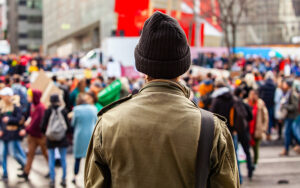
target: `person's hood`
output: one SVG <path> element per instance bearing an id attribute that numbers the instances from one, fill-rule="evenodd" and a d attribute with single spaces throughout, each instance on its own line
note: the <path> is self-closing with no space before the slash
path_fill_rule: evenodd
<path id="1" fill-rule="evenodd" d="M 214 98 L 216 98 L 220 96 L 225 96 L 230 95 L 230 89 L 227 87 L 222 87 L 217 89 L 212 93 L 211 97 Z"/>
<path id="2" fill-rule="evenodd" d="M 37 105 L 41 102 L 40 101 L 42 95 L 41 91 L 37 90 L 32 89 L 34 90 L 32 90 L 33 97 L 33 101 L 31 102 L 35 105 Z"/>

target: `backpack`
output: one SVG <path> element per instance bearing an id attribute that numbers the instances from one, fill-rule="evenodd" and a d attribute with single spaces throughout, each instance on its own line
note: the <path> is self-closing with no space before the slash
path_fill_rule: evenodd
<path id="1" fill-rule="evenodd" d="M 240 137 L 248 137 L 248 122 L 252 120 L 252 113 L 250 109 L 247 108 L 251 108 L 242 101 L 240 100 L 236 97 L 234 97 L 234 102 L 233 106 L 230 110 L 229 120 L 229 124 L 231 127 L 235 127 L 235 128 L 237 131 L 238 135 L 240 135 Z"/>
<path id="2" fill-rule="evenodd" d="M 62 113 L 64 107 L 59 107 L 57 110 L 53 109 L 52 110 L 49 121 L 48 126 L 46 132 L 46 137 L 51 141 L 60 141 L 65 137 L 67 129 L 67 126 L 66 121 Z"/>

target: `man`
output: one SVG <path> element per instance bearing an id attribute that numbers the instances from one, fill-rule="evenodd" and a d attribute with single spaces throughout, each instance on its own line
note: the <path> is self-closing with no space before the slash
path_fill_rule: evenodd
<path id="1" fill-rule="evenodd" d="M 274 76 L 272 72 L 270 71 L 266 74 L 265 78 L 265 82 L 259 89 L 259 97 L 264 101 L 267 108 L 268 109 L 269 121 L 267 136 L 267 140 L 271 140 L 271 130 L 274 125 L 274 99 L 276 87 L 274 82 L 273 79 Z"/>
<path id="2" fill-rule="evenodd" d="M 293 132 L 292 127 L 295 120 L 298 115 L 298 109 L 299 101 L 298 94 L 294 91 L 292 87 L 293 85 L 293 80 L 287 79 L 283 81 L 282 89 L 284 94 L 283 98 L 281 102 L 281 109 L 285 109 L 287 113 L 284 123 L 285 129 L 285 138 L 284 143 L 285 141 L 285 146 L 283 150 L 280 154 L 282 156 L 288 156 L 289 154 L 289 148 L 292 142 L 293 134 Z"/>
<path id="3" fill-rule="evenodd" d="M 215 91 L 211 94 L 212 99 L 212 103 L 210 107 L 210 111 L 220 115 L 224 117 L 228 120 L 227 122 L 227 126 L 230 131 L 231 134 L 234 142 L 235 150 L 239 149 L 238 148 L 238 132 L 236 122 L 239 119 L 235 117 L 240 116 L 239 112 L 235 107 L 235 100 L 233 95 L 228 87 L 226 87 L 226 84 L 223 79 L 219 78 L 215 81 L 215 87 L 216 87 Z M 252 179 L 252 167 L 248 166 L 248 177 Z M 240 173 L 240 183 L 242 183 L 242 177 Z"/>
<path id="4" fill-rule="evenodd" d="M 201 123 L 204 115 L 189 99 L 189 91 L 179 83 L 179 77 L 189 69 L 191 62 L 190 50 L 184 33 L 175 19 L 156 11 L 145 23 L 139 43 L 135 50 L 136 69 L 146 74 L 146 84 L 136 96 L 124 98 L 102 109 L 88 149 L 85 170 L 85 187 L 129 187 L 133 188 L 144 187 L 181 187 L 194 187 L 202 175 L 196 176 L 196 170 L 206 168 L 207 163 L 196 169 L 198 143 L 208 145 L 209 141 L 198 142 L 200 134 L 207 128 L 208 122 Z M 200 187 L 239 187 L 239 180 L 234 148 L 230 134 L 226 127 L 225 123 L 213 115 L 212 123 L 215 127 L 212 136 L 212 148 L 210 152 L 201 154 L 207 155 L 209 166 L 207 172 L 209 176 Z"/>

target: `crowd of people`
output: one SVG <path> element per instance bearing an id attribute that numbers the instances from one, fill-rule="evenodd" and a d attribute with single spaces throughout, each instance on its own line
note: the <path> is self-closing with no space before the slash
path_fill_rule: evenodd
<path id="1" fill-rule="evenodd" d="M 290 152 L 290 147 L 293 146 L 296 153 L 300 154 L 299 146 L 300 142 L 299 102 L 299 77 L 299 64 L 296 60 L 272 58 L 269 60 L 258 57 L 246 59 L 242 57 L 235 60 L 231 69 L 231 75 L 227 78 L 209 73 L 201 76 L 195 75 L 190 71 L 185 80 L 194 93 L 192 100 L 202 108 L 223 116 L 227 119 L 227 125 L 231 133 L 236 149 L 237 150 L 240 142 L 246 157 L 248 172 L 248 177 L 251 179 L 258 163 L 259 155 L 259 148 L 263 139 L 269 142 L 283 139 L 284 143 L 284 147 L 279 156 L 288 156 Z M 213 64 L 223 60 L 215 58 L 212 64 L 204 64 L 202 65 L 211 68 L 218 68 Z M 227 64 L 229 62 L 221 62 L 222 67 Z M 242 184 L 242 177 L 240 174 L 240 180 Z M 249 151 L 252 147 L 253 152 Z M 284 137 L 282 134 L 284 128 Z M 211 55 L 209 58 L 215 56 Z"/>
<path id="2" fill-rule="evenodd" d="M 55 186 L 55 163 L 58 158 L 63 171 L 63 176 L 61 180 L 61 185 L 66 187 L 66 162 L 67 148 L 72 145 L 72 149 L 75 161 L 74 166 L 74 177 L 72 181 L 76 185 L 76 177 L 79 172 L 81 159 L 85 157 L 87 148 L 97 119 L 97 112 L 107 104 L 100 104 L 99 93 L 117 80 L 122 80 L 122 88 L 116 100 L 131 93 L 136 94 L 144 83 L 143 78 L 134 80 L 123 78 L 104 78 L 100 73 L 97 77 L 79 80 L 75 78 L 71 79 L 52 77 L 53 83 L 63 92 L 63 96 L 51 95 L 49 107 L 41 103 L 43 93 L 30 87 L 30 73 L 42 69 L 46 71 L 65 70 L 70 67 L 78 68 L 79 57 L 71 57 L 62 61 L 57 58 L 44 58 L 37 54 L 21 56 L 9 55 L 0 57 L 1 76 L 0 83 L 0 146 L 1 162 L 3 169 L 2 179 L 8 182 L 8 171 L 7 157 L 10 153 L 20 165 L 18 177 L 28 180 L 32 164 L 37 148 L 40 147 L 43 155 L 49 166 L 49 173 L 44 176 L 50 179 L 50 185 Z M 248 175 L 251 179 L 258 163 L 260 142 L 264 139 L 271 141 L 275 139 L 273 135 L 278 134 L 276 139 L 281 140 L 284 136 L 284 148 L 280 155 L 285 156 L 289 155 L 291 144 L 296 152 L 300 153 L 300 118 L 299 114 L 300 70 L 298 62 L 290 59 L 283 59 L 273 58 L 269 60 L 258 57 L 245 58 L 241 57 L 235 58 L 230 70 L 226 56 L 217 58 L 212 54 L 207 56 L 209 60 L 200 63 L 203 67 L 212 68 L 227 69 L 239 74 L 233 74 L 228 77 L 223 77 L 209 73 L 205 75 L 201 74 L 194 74 L 192 69 L 181 79 L 182 83 L 190 88 L 192 92 L 191 99 L 200 107 L 225 117 L 237 151 L 240 142 L 246 156 Z M 193 61 L 196 66 L 200 64 L 197 59 Z M 21 147 L 24 139 L 26 148 Z M 282 133 L 283 127 L 285 130 L 283 137 Z M 253 155 L 249 149 L 253 148 Z M 239 179 L 242 183 L 242 175 Z"/>
<path id="3" fill-rule="evenodd" d="M 8 154 L 12 155 L 20 165 L 18 177 L 28 180 L 32 163 L 38 147 L 40 148 L 45 159 L 49 165 L 49 174 L 44 176 L 50 179 L 50 185 L 55 186 L 55 163 L 59 162 L 63 171 L 63 176 L 61 180 L 61 185 L 66 187 L 66 158 L 68 147 L 72 145 L 72 150 L 74 157 L 74 177 L 71 181 L 76 184 L 76 177 L 79 172 L 81 159 L 85 157 L 87 148 L 95 125 L 97 120 L 97 114 L 107 102 L 101 104 L 98 99 L 98 93 L 115 81 L 120 87 L 118 97 L 114 98 L 113 100 L 126 96 L 130 92 L 137 92 L 133 83 L 129 84 L 128 80 L 120 86 L 121 81 L 111 78 L 105 81 L 101 75 L 92 79 L 83 79 L 79 80 L 75 78 L 71 80 L 62 78 L 52 77 L 52 82 L 62 91 L 63 95 L 53 94 L 49 98 L 50 105 L 43 104 L 41 100 L 43 93 L 36 89 L 32 89 L 27 76 L 22 76 L 18 74 L 4 76 L 0 81 L 0 94 L 1 98 L 0 103 L 0 147 L 0 155 L 4 157 L 1 162 L 3 169 L 2 179 L 8 182 L 7 161 Z M 26 136 L 26 148 L 22 147 L 22 143 Z"/>

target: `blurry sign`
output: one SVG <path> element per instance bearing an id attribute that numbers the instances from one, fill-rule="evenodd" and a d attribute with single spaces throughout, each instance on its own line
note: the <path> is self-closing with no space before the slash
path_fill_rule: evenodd
<path id="1" fill-rule="evenodd" d="M 120 78 L 121 76 L 121 66 L 119 62 L 113 61 L 115 62 L 108 62 L 107 67 L 107 76 L 110 77 Z"/>
<path id="2" fill-rule="evenodd" d="M 5 40 L 1 40 L 0 43 L 0 54 L 9 54 L 11 49 L 10 48 L 10 44 Z"/>
<path id="3" fill-rule="evenodd" d="M 292 43 L 296 44 L 300 43 L 300 36 L 296 36 L 292 37 Z"/>
<path id="4" fill-rule="evenodd" d="M 61 29 L 64 30 L 68 30 L 72 27 L 70 26 L 72 25 L 64 23 L 62 24 L 61 25 Z"/>
<path id="5" fill-rule="evenodd" d="M 134 79 L 140 78 L 140 73 L 136 71 L 134 67 L 132 66 L 122 66 L 122 77 L 124 77 Z"/>

